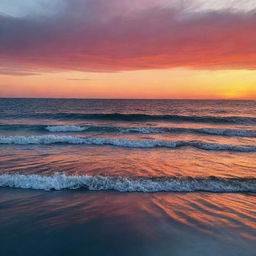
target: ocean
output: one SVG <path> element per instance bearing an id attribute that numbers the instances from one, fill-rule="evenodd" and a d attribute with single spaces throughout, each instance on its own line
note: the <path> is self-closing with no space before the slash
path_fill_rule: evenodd
<path id="1" fill-rule="evenodd" d="M 0 103 L 0 234 L 1 239 L 0 256 L 49 255 L 59 256 L 70 255 L 130 255 L 157 255 L 192 256 L 197 255 L 256 256 L 256 101 L 202 100 L 145 100 L 79 99 L 13 99 L 1 98 Z"/>

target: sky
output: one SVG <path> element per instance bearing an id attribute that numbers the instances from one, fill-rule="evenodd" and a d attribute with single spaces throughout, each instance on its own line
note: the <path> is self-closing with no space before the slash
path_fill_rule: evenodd
<path id="1" fill-rule="evenodd" d="M 256 99 L 256 0 L 250 0 L 121 0 L 0 0 L 0 97 L 35 97 L 80 98 L 128 98 L 223 99 Z"/>

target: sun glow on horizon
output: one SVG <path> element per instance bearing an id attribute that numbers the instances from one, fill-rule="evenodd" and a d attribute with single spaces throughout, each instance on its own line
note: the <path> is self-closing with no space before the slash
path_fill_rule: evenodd
<path id="1" fill-rule="evenodd" d="M 188 99 L 256 99 L 256 88 L 255 84 L 256 78 L 256 72 L 247 70 L 235 70 L 213 71 L 182 69 L 170 69 L 166 70 L 151 70 L 104 73 L 86 72 L 67 72 L 51 73 L 29 76 L 15 76 L 1 75 L 0 86 L 0 97 L 35 97 L 70 98 L 147 98 L 163 99 L 165 98 Z"/>

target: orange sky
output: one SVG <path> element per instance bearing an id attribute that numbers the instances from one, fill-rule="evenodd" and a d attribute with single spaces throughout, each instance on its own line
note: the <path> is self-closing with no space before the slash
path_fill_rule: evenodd
<path id="1" fill-rule="evenodd" d="M 77 72 L 62 72 L 29 76 L 17 76 L 1 75 L 1 88 L 0 97 L 33 97 L 94 98 L 190 98 L 194 99 L 198 98 L 203 99 L 256 99 L 256 71 L 240 70 L 208 71 L 181 69 L 170 69 L 168 70 L 153 70 L 133 71 L 113 73 Z"/>
<path id="2" fill-rule="evenodd" d="M 254 0 L 242 1 L 216 0 L 214 4 L 199 0 L 184 1 L 170 0 L 139 0 L 135 1 L 99 0 L 44 0 L 50 4 L 45 9 L 37 0 L 16 0 L 12 1 L 2 0 L 0 4 L 0 63 L 0 97 L 62 97 L 91 98 L 165 98 L 256 99 L 256 4 Z"/>

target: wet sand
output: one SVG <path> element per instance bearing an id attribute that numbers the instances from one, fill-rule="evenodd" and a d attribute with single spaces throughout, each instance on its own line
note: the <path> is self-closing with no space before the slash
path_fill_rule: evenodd
<path id="1" fill-rule="evenodd" d="M 73 191 L 60 191 L 48 192 L 42 191 L 1 188 L 0 206 L 0 233 L 1 239 L 0 256 L 30 256 L 52 255 L 56 256 L 75 255 L 153 255 L 163 255 L 188 256 L 197 255 L 254 256 L 256 247 L 256 213 L 255 209 L 256 199 L 254 194 L 224 194 L 202 193 L 154 193 L 150 194 L 138 193 L 99 192 L 77 190 Z"/>

